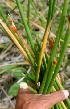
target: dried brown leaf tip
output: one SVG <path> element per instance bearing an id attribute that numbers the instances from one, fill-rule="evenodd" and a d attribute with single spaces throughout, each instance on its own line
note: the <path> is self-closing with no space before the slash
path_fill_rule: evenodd
<path id="1" fill-rule="evenodd" d="M 57 64 L 57 60 L 55 58 L 53 61 L 53 65 L 56 65 Z"/>
<path id="2" fill-rule="evenodd" d="M 10 22 L 14 21 L 13 20 L 11 17 L 7 20 Z"/>
<path id="3" fill-rule="evenodd" d="M 53 50 L 52 49 L 54 45 L 54 43 L 53 39 L 49 38 L 48 40 L 49 44 L 49 49 Z"/>
<path id="4" fill-rule="evenodd" d="M 11 25 L 10 28 L 11 31 L 15 33 L 17 33 L 17 30 L 15 26 Z"/>
<path id="5" fill-rule="evenodd" d="M 9 23 L 12 23 L 13 21 L 13 17 L 12 19 L 11 15 L 8 14 L 8 19 Z"/>
<path id="6" fill-rule="evenodd" d="M 70 22 L 70 16 L 69 14 L 68 18 L 69 24 Z"/>
<path id="7" fill-rule="evenodd" d="M 10 27 L 10 30 L 15 33 L 17 33 L 17 29 L 13 21 L 12 22 L 12 23 Z"/>

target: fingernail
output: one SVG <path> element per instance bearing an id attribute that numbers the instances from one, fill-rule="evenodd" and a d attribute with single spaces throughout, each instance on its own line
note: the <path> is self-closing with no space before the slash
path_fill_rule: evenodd
<path id="1" fill-rule="evenodd" d="M 65 96 L 65 98 L 68 98 L 69 94 L 70 93 L 66 90 L 63 90 L 63 92 Z"/>
<path id="2" fill-rule="evenodd" d="M 20 88 L 27 89 L 28 87 L 27 83 L 25 82 L 21 82 L 20 84 Z"/>

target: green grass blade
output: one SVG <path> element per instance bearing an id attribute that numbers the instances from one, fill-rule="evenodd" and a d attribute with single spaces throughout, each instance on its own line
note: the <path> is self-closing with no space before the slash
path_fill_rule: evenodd
<path id="1" fill-rule="evenodd" d="M 34 46 L 33 41 L 31 35 L 30 30 L 27 24 L 27 20 L 26 22 L 25 17 L 23 11 L 22 6 L 19 0 L 16 0 L 17 5 L 21 16 L 22 22 L 23 26 L 24 25 L 27 35 L 28 38 L 30 42 L 32 49 L 34 49 Z"/>
<path id="2" fill-rule="evenodd" d="M 3 10 L 0 6 L 0 14 L 3 19 L 3 22 L 4 20 L 7 25 L 8 26 L 9 26 L 6 16 L 3 12 Z"/>
<path id="3" fill-rule="evenodd" d="M 28 23 L 28 27 L 30 24 L 30 0 L 28 0 L 28 4 L 27 13 Z"/>
<path id="4" fill-rule="evenodd" d="M 61 51 L 59 59 L 54 72 L 52 79 L 47 92 L 49 93 L 53 84 L 58 72 L 64 57 L 67 47 L 68 44 L 70 39 L 70 23 L 66 33 L 63 45 L 61 49 Z"/>
<path id="5" fill-rule="evenodd" d="M 49 7 L 48 14 L 47 23 L 47 27 L 50 21 L 51 21 L 51 17 L 52 7 L 52 0 L 49 0 Z"/>
<path id="6" fill-rule="evenodd" d="M 55 68 L 55 65 L 53 65 L 52 68 L 51 67 L 48 75 L 48 78 L 45 85 L 46 87 L 44 89 L 43 93 L 46 94 L 47 90 L 52 78 L 53 74 L 52 70 L 53 72 Z"/>
<path id="7" fill-rule="evenodd" d="M 48 76 L 49 70 L 52 63 L 56 54 L 59 42 L 61 34 L 62 34 L 62 32 L 65 20 L 65 17 L 67 13 L 68 5 L 69 1 L 65 0 L 64 1 L 64 2 L 62 14 L 61 16 L 59 25 L 56 37 L 53 50 L 52 50 L 49 60 L 47 67 L 48 66 L 46 71 L 45 72 L 42 83 L 40 88 L 39 93 L 43 93 L 44 85 L 45 87 L 46 80 Z M 61 25 L 62 23 L 62 27 Z M 52 70 L 52 72 L 53 72 L 53 71 Z"/>

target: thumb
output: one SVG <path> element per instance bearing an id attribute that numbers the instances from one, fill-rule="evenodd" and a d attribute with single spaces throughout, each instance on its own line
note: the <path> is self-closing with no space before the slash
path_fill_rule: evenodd
<path id="1" fill-rule="evenodd" d="M 45 96 L 47 100 L 48 98 L 49 102 L 48 103 L 50 104 L 48 104 L 50 108 L 51 107 L 57 103 L 58 103 L 68 98 L 69 94 L 70 93 L 66 90 L 59 90 L 61 91 L 57 91 L 47 96 L 46 94 Z"/>

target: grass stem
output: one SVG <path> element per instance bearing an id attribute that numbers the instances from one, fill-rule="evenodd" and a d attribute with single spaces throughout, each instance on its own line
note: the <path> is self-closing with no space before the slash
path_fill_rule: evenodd
<path id="1" fill-rule="evenodd" d="M 26 22 L 24 14 L 22 7 L 22 6 L 19 0 L 16 0 L 17 5 L 21 16 L 22 22 L 23 26 L 24 25 L 27 35 L 28 39 L 29 39 L 32 49 L 34 49 L 34 46 L 33 41 L 31 35 L 30 30 L 27 24 L 27 20 Z"/>

